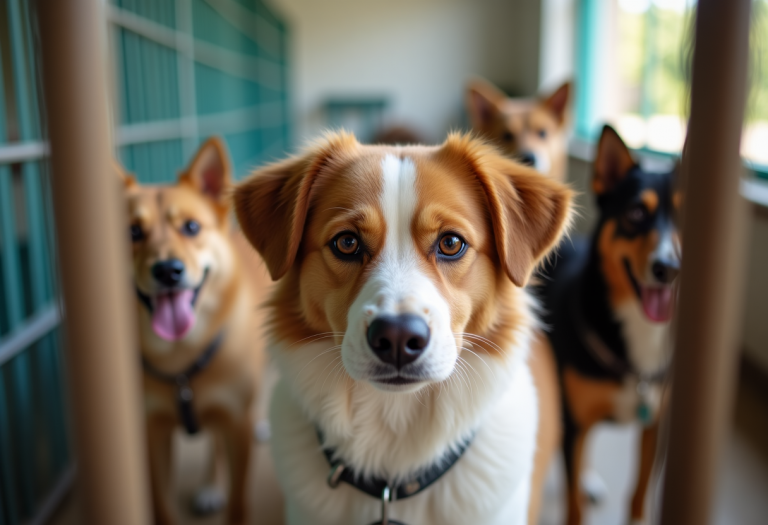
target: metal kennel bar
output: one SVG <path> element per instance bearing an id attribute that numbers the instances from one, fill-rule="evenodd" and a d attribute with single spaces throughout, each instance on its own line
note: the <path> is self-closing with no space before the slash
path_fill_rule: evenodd
<path id="1" fill-rule="evenodd" d="M 102 0 L 38 0 L 38 10 L 45 97 L 51 154 L 51 167 L 59 262 L 66 316 L 67 365 L 70 381 L 82 522 L 86 524 L 142 525 L 149 523 L 148 500 L 148 483 L 139 390 L 139 364 L 136 354 L 134 311 L 130 306 L 131 291 L 127 279 L 127 253 L 118 181 L 111 176 L 111 137 L 108 114 L 107 59 Z"/>
<path id="2" fill-rule="evenodd" d="M 746 232 L 746 204 L 738 190 L 743 170 L 739 150 L 746 95 L 751 0 L 699 0 L 696 22 L 691 95 L 691 111 L 687 147 L 684 154 L 683 255 L 671 403 L 669 442 L 663 492 L 661 523 L 667 525 L 702 525 L 710 523 L 715 483 L 721 453 L 729 426 L 737 358 Z"/>
<path id="3" fill-rule="evenodd" d="M 39 99 L 39 77 L 35 55 L 36 19 L 30 3 L 19 0 L 0 0 L 0 524 L 40 523 L 70 486 L 74 467 L 69 451 L 67 421 L 58 330 L 60 316 L 51 254 L 52 248 L 50 206 L 47 171 L 47 144 L 43 139 Z"/>

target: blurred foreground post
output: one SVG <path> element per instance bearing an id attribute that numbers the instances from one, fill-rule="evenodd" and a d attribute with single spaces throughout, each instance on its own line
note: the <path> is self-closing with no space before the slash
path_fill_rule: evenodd
<path id="1" fill-rule="evenodd" d="M 711 522 L 713 495 L 721 450 L 729 430 L 740 322 L 746 221 L 746 207 L 739 193 L 739 182 L 743 171 L 739 149 L 746 94 L 749 30 L 750 0 L 699 0 L 697 12 L 691 98 L 691 110 L 684 173 L 683 250 L 679 312 L 676 339 L 669 442 L 662 508 L 662 523 L 666 525 L 704 525 Z"/>
<path id="2" fill-rule="evenodd" d="M 44 87 L 51 152 L 51 163 L 58 250 L 65 306 L 65 333 L 67 337 L 67 363 L 74 416 L 75 455 L 78 465 L 78 486 L 84 522 L 89 525 L 142 525 L 149 523 L 146 467 L 139 401 L 138 360 L 132 327 L 134 311 L 129 307 L 130 293 L 126 264 L 127 236 L 122 217 L 124 207 L 119 198 L 119 183 L 110 166 L 112 148 L 108 123 L 105 26 L 102 0 L 39 0 L 37 4 L 42 45 Z"/>

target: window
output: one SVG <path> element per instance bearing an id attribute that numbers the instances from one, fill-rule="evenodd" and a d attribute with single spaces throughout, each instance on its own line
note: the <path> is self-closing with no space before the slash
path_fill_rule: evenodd
<path id="1" fill-rule="evenodd" d="M 603 122 L 613 124 L 630 147 L 672 154 L 678 154 L 684 142 L 689 111 L 689 85 L 695 17 L 695 0 L 585 0 L 579 5 L 578 22 L 577 80 L 579 91 L 576 104 L 576 134 L 581 138 L 594 140 Z M 742 146 L 742 154 L 746 162 L 768 177 L 768 52 L 768 0 L 754 0 L 751 43 L 750 84 Z"/>

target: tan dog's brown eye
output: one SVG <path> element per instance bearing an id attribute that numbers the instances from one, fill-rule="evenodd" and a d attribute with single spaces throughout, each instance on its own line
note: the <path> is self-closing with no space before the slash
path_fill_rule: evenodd
<path id="1" fill-rule="evenodd" d="M 361 242 L 355 234 L 350 232 L 343 232 L 339 234 L 331 241 L 330 246 L 333 252 L 339 259 L 346 260 L 358 260 L 362 254 L 361 246 Z"/>
<path id="2" fill-rule="evenodd" d="M 144 237 L 144 233 L 140 225 L 134 224 L 130 226 L 131 241 L 135 243 L 143 239 Z"/>
<path id="3" fill-rule="evenodd" d="M 466 242 L 458 235 L 451 233 L 449 233 L 442 236 L 438 244 L 438 254 L 444 258 L 449 259 L 455 259 L 460 257 L 464 252 L 466 248 Z"/>
<path id="4" fill-rule="evenodd" d="M 192 237 L 196 236 L 200 231 L 201 227 L 199 223 L 193 220 L 187 220 L 182 227 L 182 232 L 185 236 Z"/>

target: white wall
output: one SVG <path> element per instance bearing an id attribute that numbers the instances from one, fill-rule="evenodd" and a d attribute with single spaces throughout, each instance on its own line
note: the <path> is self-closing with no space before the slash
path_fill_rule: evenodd
<path id="1" fill-rule="evenodd" d="M 391 121 L 413 125 L 430 141 L 441 141 L 449 129 L 463 123 L 463 91 L 467 81 L 472 75 L 479 75 L 521 94 L 531 94 L 537 90 L 539 78 L 539 37 L 540 3 L 535 0 L 270 0 L 270 4 L 289 21 L 292 38 L 291 58 L 293 67 L 292 92 L 297 128 L 295 137 L 299 143 L 317 135 L 326 123 L 321 106 L 327 98 L 337 96 L 387 96 L 391 101 Z"/>

